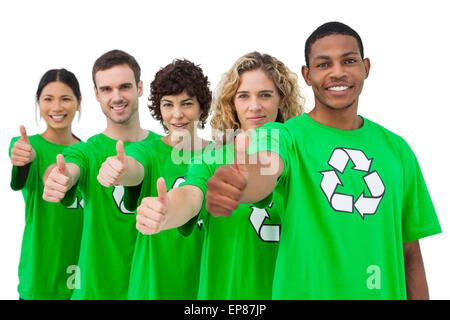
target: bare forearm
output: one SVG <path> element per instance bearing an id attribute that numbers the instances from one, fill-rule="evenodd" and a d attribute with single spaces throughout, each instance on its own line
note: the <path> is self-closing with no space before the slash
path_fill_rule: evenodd
<path id="1" fill-rule="evenodd" d="M 272 193 L 276 185 L 278 177 L 280 176 L 284 169 L 284 163 L 278 155 L 274 153 L 262 152 L 249 159 L 250 163 L 256 163 L 247 165 L 248 171 L 248 181 L 240 202 L 243 203 L 255 203 L 265 198 Z"/>
<path id="2" fill-rule="evenodd" d="M 199 213 L 202 205 L 203 199 L 203 193 L 198 187 L 188 185 L 173 189 L 168 192 L 169 206 L 168 204 L 169 209 L 166 222 L 163 227 L 163 230 L 175 228 L 182 226 L 194 217 Z"/>
<path id="3" fill-rule="evenodd" d="M 407 296 L 408 300 L 429 300 L 429 295 L 425 272 L 423 261 L 421 254 L 419 243 L 418 241 L 408 243 L 404 244 L 405 277 L 406 282 Z"/>

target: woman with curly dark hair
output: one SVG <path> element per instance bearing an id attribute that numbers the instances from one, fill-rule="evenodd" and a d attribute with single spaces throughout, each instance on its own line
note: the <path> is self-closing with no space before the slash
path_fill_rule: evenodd
<path id="1" fill-rule="evenodd" d="M 204 128 L 211 104 L 212 94 L 209 88 L 208 78 L 204 75 L 200 67 L 187 60 L 176 60 L 157 72 L 150 86 L 149 108 L 153 117 L 160 122 L 168 134 L 161 138 L 138 142 L 126 148 L 119 142 L 117 146 L 117 156 L 106 159 L 99 172 L 99 179 L 112 185 L 120 184 L 125 186 L 124 205 L 126 210 L 135 211 L 145 197 L 157 196 L 162 190 L 166 191 L 176 187 L 185 180 L 188 165 L 191 158 L 205 151 L 210 143 L 197 135 L 197 127 Z M 201 248 L 203 240 L 203 233 L 200 226 L 188 237 L 184 237 L 175 229 L 162 232 L 152 237 L 139 232 L 132 262 L 128 295 L 128 299 L 196 299 L 199 279 Z M 153 221 L 141 221 L 138 215 L 136 225 L 145 228 Z"/>
<path id="2" fill-rule="evenodd" d="M 192 235 L 198 220 L 203 223 L 205 236 L 202 252 L 201 270 L 198 296 L 198 300 L 264 300 L 271 299 L 274 270 L 281 234 L 281 216 L 283 212 L 284 195 L 275 192 L 271 198 L 256 205 L 240 204 L 231 183 L 217 199 L 223 206 L 234 206 L 233 215 L 225 218 L 212 215 L 205 207 L 205 197 L 213 175 L 222 165 L 232 163 L 235 159 L 235 148 L 234 137 L 240 130 L 248 133 L 270 122 L 283 122 L 302 113 L 304 109 L 304 98 L 297 81 L 299 77 L 282 62 L 271 55 L 252 52 L 239 58 L 224 75 L 216 90 L 216 95 L 212 102 L 214 114 L 211 120 L 211 125 L 216 146 L 193 161 L 194 165 L 190 166 L 186 182 L 166 194 L 162 191 L 157 197 L 146 198 L 137 215 L 152 221 L 146 228 L 138 227 L 141 232 L 147 232 L 156 235 L 176 227 L 185 235 Z"/>

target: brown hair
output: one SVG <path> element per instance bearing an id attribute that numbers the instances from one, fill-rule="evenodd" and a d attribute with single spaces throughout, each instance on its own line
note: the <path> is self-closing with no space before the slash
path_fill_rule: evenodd
<path id="1" fill-rule="evenodd" d="M 199 103 L 201 112 L 199 119 L 199 127 L 204 128 L 211 107 L 212 94 L 209 88 L 209 82 L 207 76 L 204 75 L 202 69 L 197 65 L 185 59 L 175 59 L 172 63 L 161 69 L 156 73 L 155 78 L 150 85 L 150 95 L 148 99 L 148 107 L 153 117 L 161 122 L 165 130 L 167 129 L 163 122 L 160 106 L 160 102 L 163 96 L 176 95 L 186 90 L 187 94 L 191 97 L 196 97 Z"/>
<path id="2" fill-rule="evenodd" d="M 136 87 L 140 80 L 141 70 L 139 65 L 134 57 L 123 51 L 119 50 L 111 50 L 98 58 L 95 62 L 92 71 L 92 76 L 95 87 L 96 85 L 95 78 L 95 74 L 99 71 L 106 70 L 118 65 L 122 65 L 126 64 L 131 68 L 134 74 L 136 82 Z"/>
<path id="3" fill-rule="evenodd" d="M 280 104 L 276 122 L 283 122 L 304 112 L 305 99 L 302 94 L 298 82 L 298 76 L 293 72 L 279 60 L 267 54 L 262 54 L 256 51 L 247 54 L 239 58 L 228 72 L 224 74 L 215 91 L 215 95 L 212 103 L 212 107 L 214 114 L 211 120 L 211 127 L 213 130 L 213 139 L 217 142 L 220 140 L 227 140 L 231 138 L 224 135 L 227 129 L 232 129 L 237 130 L 242 126 L 239 122 L 234 104 L 234 97 L 240 85 L 240 77 L 244 72 L 254 70 L 261 69 L 273 82 L 280 96 Z"/>

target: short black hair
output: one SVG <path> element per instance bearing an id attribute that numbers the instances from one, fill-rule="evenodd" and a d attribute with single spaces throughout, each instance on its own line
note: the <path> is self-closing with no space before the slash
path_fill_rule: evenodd
<path id="1" fill-rule="evenodd" d="M 329 35 L 346 35 L 354 37 L 356 40 L 359 48 L 360 54 L 362 59 L 364 59 L 364 53 L 362 41 L 358 33 L 350 27 L 340 22 L 329 22 L 320 26 L 310 35 L 306 41 L 305 46 L 305 61 L 308 68 L 309 68 L 309 56 L 311 52 L 311 48 L 314 43 L 318 40 Z"/>

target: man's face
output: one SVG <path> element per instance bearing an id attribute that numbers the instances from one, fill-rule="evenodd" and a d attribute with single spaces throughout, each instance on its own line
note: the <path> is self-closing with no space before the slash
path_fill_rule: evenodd
<path id="1" fill-rule="evenodd" d="M 364 81 L 368 77 L 370 66 L 370 62 L 367 58 L 363 60 L 361 57 L 357 42 L 355 38 L 345 35 L 330 35 L 320 39 L 313 43 L 309 59 L 310 68 L 304 66 L 302 70 L 303 77 L 308 85 L 312 87 L 315 98 L 316 107 L 324 106 L 324 107 L 335 110 L 342 110 L 358 104 L 358 99 L 363 87 Z"/>
<path id="2" fill-rule="evenodd" d="M 134 74 L 132 70 L 128 65 L 124 64 L 125 65 L 118 65 L 106 70 L 98 71 L 95 75 L 95 81 L 96 85 L 95 90 L 97 100 L 100 104 L 103 112 L 105 116 L 115 123 L 122 124 L 128 123 L 138 111 L 138 99 L 143 93 L 141 80 L 136 86 Z"/>

